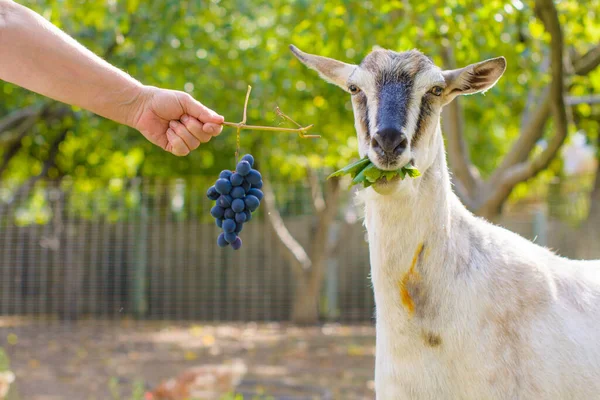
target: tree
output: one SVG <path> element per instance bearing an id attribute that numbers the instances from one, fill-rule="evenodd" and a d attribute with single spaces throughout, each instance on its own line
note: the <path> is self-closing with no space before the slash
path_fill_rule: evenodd
<path id="1" fill-rule="evenodd" d="M 325 139 L 300 145 L 286 135 L 242 134 L 242 146 L 252 148 L 257 137 L 274 150 L 265 154 L 269 166 L 283 164 L 282 174 L 300 179 L 303 174 L 292 171 L 298 160 L 315 168 L 336 168 L 348 162 L 355 154 L 354 129 L 347 96 L 310 75 L 290 56 L 286 46 L 291 42 L 309 50 L 319 43 L 318 53 L 356 63 L 376 44 L 400 51 L 417 45 L 439 64 L 463 66 L 487 57 L 505 55 L 509 61 L 508 73 L 488 95 L 454 104 L 459 111 L 444 116 L 451 165 L 463 198 L 477 212 L 491 216 L 506 196 L 483 196 L 490 187 L 508 179 L 505 170 L 527 160 L 545 134 L 551 106 L 543 89 L 547 87 L 546 58 L 550 62 L 544 24 L 534 17 L 534 10 L 519 1 L 510 3 L 463 0 L 441 5 L 433 0 L 388 2 L 376 9 L 372 3 L 350 2 L 345 5 L 300 1 L 254 2 L 252 7 L 241 1 L 202 4 L 168 1 L 145 3 L 132 0 L 112 3 L 42 0 L 30 5 L 100 54 L 145 83 L 189 91 L 206 104 L 224 113 L 228 120 L 237 120 L 232 104 L 238 104 L 248 83 L 254 87 L 249 119 L 266 125 L 276 120 L 274 105 L 278 105 L 295 119 L 313 123 Z M 105 177 L 129 171 L 113 157 L 116 152 L 126 157 L 133 148 L 142 152 L 134 163 L 133 175 L 164 176 L 195 174 L 214 174 L 231 163 L 235 143 L 232 129 L 184 159 L 165 155 L 131 130 L 78 110 L 69 110 L 79 117 L 57 158 L 57 166 L 48 170 L 51 177 L 66 175 Z M 4 177 L 24 179 L 39 172 L 39 166 L 61 127 L 54 123 L 48 130 L 47 112 L 31 127 L 14 125 L 25 121 L 22 117 L 43 111 L 48 100 L 2 83 L 0 113 L 10 117 L 0 127 Z M 597 64 L 600 51 L 591 45 L 597 21 L 574 0 L 559 3 L 562 30 L 568 34 L 560 38 L 552 31 L 555 42 L 565 36 L 571 62 L 563 75 L 587 77 Z M 363 11 L 375 15 L 363 19 Z"/>
<path id="2" fill-rule="evenodd" d="M 600 44 L 590 49 L 582 56 L 574 55 L 570 61 L 569 73 L 565 73 L 563 28 L 559 20 L 559 16 L 553 2 L 548 0 L 538 0 L 535 4 L 535 13 L 544 26 L 550 38 L 550 55 L 551 83 L 538 94 L 531 92 L 526 96 L 532 100 L 521 119 L 523 123 L 519 136 L 496 169 L 487 180 L 481 179 L 471 161 L 464 135 L 464 117 L 460 101 L 455 101 L 446 111 L 444 117 L 444 125 L 448 140 L 449 162 L 452 168 L 457 192 L 465 204 L 477 214 L 492 219 L 499 215 L 503 206 L 516 186 L 536 176 L 550 165 L 554 158 L 558 156 L 562 145 L 567 138 L 568 130 L 567 111 L 565 102 L 564 81 L 572 75 L 586 76 L 600 64 Z M 548 142 L 544 150 L 536 154 L 536 144 L 543 138 L 551 113 L 553 117 L 554 135 Z M 445 64 L 451 68 L 455 67 L 451 49 L 445 48 Z"/>

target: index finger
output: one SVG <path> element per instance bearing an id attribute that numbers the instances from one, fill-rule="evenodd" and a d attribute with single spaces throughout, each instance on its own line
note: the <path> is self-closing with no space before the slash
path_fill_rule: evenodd
<path id="1" fill-rule="evenodd" d="M 200 121 L 204 123 L 208 123 L 221 124 L 224 122 L 224 117 L 218 114 L 214 111 L 200 103 L 192 97 L 188 95 L 184 98 L 186 99 L 183 104 L 186 113 L 195 117 Z"/>

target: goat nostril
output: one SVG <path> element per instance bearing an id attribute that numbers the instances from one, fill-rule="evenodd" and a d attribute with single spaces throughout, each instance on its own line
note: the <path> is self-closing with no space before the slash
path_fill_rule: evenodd
<path id="1" fill-rule="evenodd" d="M 407 147 L 408 143 L 408 141 L 407 137 L 403 135 L 401 138 L 400 142 L 394 149 L 394 154 L 398 155 L 402 153 Z"/>
<path id="2" fill-rule="evenodd" d="M 379 142 L 376 137 L 375 137 L 371 139 L 371 147 L 375 150 L 381 150 L 381 144 Z"/>

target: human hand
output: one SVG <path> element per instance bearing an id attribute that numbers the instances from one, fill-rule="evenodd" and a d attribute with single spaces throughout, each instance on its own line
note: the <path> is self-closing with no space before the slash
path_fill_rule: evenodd
<path id="1" fill-rule="evenodd" d="M 202 143 L 208 142 L 213 136 L 217 136 L 221 131 L 224 118 L 197 101 L 188 94 L 184 92 L 158 88 L 149 86 L 144 86 L 140 95 L 135 101 L 134 114 L 131 126 L 138 130 L 152 143 L 177 156 L 185 156 L 198 147 Z"/>

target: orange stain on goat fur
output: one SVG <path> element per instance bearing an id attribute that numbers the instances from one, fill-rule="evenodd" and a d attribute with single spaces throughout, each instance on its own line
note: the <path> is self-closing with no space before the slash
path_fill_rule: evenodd
<path id="1" fill-rule="evenodd" d="M 413 258 L 410 268 L 408 271 L 398 283 L 400 290 L 400 298 L 403 305 L 411 316 L 414 312 L 415 308 L 414 302 L 409 292 L 407 287 L 409 283 L 414 282 L 420 280 L 420 274 L 415 270 L 416 264 L 420 255 L 423 250 L 424 245 L 422 242 L 418 247 Z"/>

